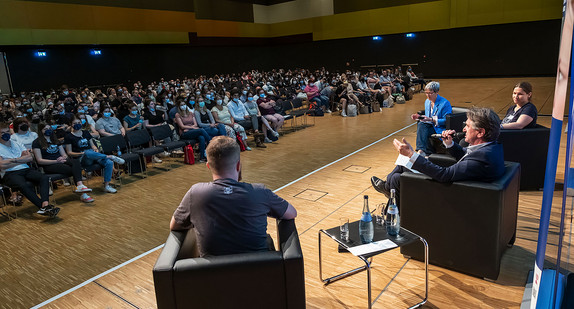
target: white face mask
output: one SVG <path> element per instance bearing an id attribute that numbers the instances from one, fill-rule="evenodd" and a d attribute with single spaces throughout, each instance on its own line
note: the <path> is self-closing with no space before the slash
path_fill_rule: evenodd
<path id="1" fill-rule="evenodd" d="M 218 105 L 222 105 L 222 100 L 217 100 L 217 103 Z"/>
<path id="2" fill-rule="evenodd" d="M 182 110 L 186 110 L 187 108 L 187 106 L 185 105 L 181 105 L 180 108 Z"/>

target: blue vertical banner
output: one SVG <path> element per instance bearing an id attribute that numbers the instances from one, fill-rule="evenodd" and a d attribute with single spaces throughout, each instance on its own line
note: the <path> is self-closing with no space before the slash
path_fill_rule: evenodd
<path id="1" fill-rule="evenodd" d="M 566 99 L 572 47 L 572 41 L 573 21 L 574 15 L 573 8 L 574 0 L 564 0 L 563 11 L 563 19 L 557 72 L 551 124 L 550 140 L 549 143 L 544 185 L 543 197 L 541 209 L 539 229 L 531 299 L 531 309 L 538 308 L 554 308 L 556 287 L 554 286 L 555 280 L 545 280 L 544 285 L 550 282 L 551 287 L 541 285 L 545 255 L 553 196 L 562 129 L 564 110 Z M 539 293 L 541 289 L 553 291 L 549 301 L 542 301 L 538 302 Z M 571 149 L 567 149 L 567 158 L 571 157 L 570 152 Z"/>

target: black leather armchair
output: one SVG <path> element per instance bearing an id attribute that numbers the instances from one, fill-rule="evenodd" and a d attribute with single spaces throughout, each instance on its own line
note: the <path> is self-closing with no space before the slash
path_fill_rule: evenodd
<path id="1" fill-rule="evenodd" d="M 505 161 L 519 162 L 522 168 L 521 173 L 521 190 L 538 190 L 544 187 L 545 172 L 550 133 L 550 129 L 538 124 L 535 128 L 531 128 L 519 130 L 509 130 L 505 129 L 501 130 L 498 141 L 503 145 L 504 155 Z"/>
<path id="2" fill-rule="evenodd" d="M 199 258 L 193 229 L 187 231 L 172 231 L 153 269 L 153 274 L 158 309 L 171 308 L 305 308 L 305 290 L 303 257 L 294 220 L 277 220 L 279 250 Z"/>
<path id="3" fill-rule="evenodd" d="M 505 162 L 506 170 L 501 178 L 493 182 L 462 181 L 451 183 L 440 183 L 423 174 L 403 173 L 400 179 L 400 209 L 402 226 L 421 236 L 427 240 L 429 247 L 429 260 L 432 264 L 480 277 L 496 280 L 499 274 L 501 257 L 506 248 L 514 243 L 516 233 L 518 200 L 520 180 L 520 164 L 512 162 Z M 420 260 L 425 259 L 422 245 L 415 243 L 401 248 L 401 254 Z"/>

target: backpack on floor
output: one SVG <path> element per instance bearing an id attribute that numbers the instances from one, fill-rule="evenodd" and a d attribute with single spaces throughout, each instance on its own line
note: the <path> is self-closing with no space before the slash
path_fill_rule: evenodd
<path id="1" fill-rule="evenodd" d="M 399 104 L 405 104 L 406 102 L 405 97 L 401 94 L 399 94 L 396 98 L 396 103 Z"/>
<path id="2" fill-rule="evenodd" d="M 246 148 L 245 141 L 243 141 L 241 136 L 240 133 L 236 132 L 236 137 L 237 143 L 238 143 L 240 147 L 240 151 L 242 152 L 246 150 Z"/>
<path id="3" fill-rule="evenodd" d="M 186 145 L 184 148 L 184 163 L 187 164 L 193 165 L 195 162 L 195 160 L 193 148 L 191 145 Z"/>
<path id="4" fill-rule="evenodd" d="M 405 97 L 406 101 L 412 100 L 412 99 L 414 95 L 414 87 L 409 87 L 407 90 L 406 95 Z"/>

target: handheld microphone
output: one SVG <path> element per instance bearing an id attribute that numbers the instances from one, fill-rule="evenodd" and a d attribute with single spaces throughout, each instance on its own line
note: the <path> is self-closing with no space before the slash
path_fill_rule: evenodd
<path id="1" fill-rule="evenodd" d="M 456 132 L 450 135 L 453 136 L 451 137 L 460 139 L 465 137 L 465 132 Z M 431 137 L 434 138 L 442 138 L 442 134 L 431 134 Z"/>
<path id="2" fill-rule="evenodd" d="M 418 120 L 422 120 L 426 117 L 423 115 L 419 115 L 418 118 Z"/>

